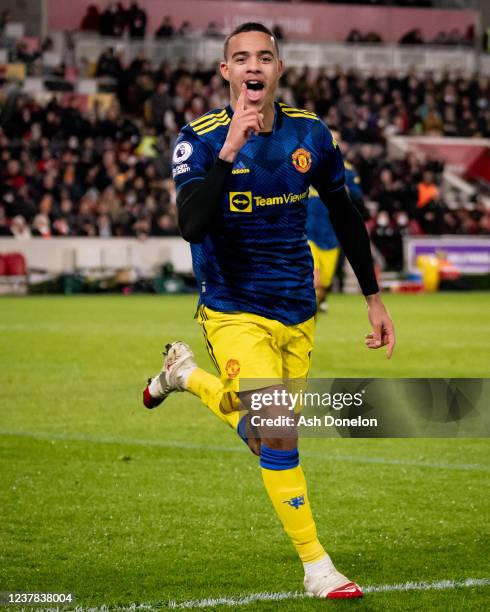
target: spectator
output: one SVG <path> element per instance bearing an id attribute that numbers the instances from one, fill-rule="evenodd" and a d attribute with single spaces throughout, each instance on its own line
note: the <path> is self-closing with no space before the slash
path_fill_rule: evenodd
<path id="1" fill-rule="evenodd" d="M 416 208 L 416 217 L 423 231 L 428 234 L 438 234 L 442 233 L 444 212 L 439 200 L 439 190 L 434 181 L 433 173 L 427 169 L 423 174 L 423 180 L 417 185 L 418 194 Z"/>
<path id="2" fill-rule="evenodd" d="M 39 50 L 38 51 L 30 52 L 26 43 L 22 40 L 17 40 L 15 43 L 15 47 L 12 53 L 12 60 L 16 62 L 24 63 L 29 65 L 30 64 L 40 57 L 41 54 Z"/>
<path id="3" fill-rule="evenodd" d="M 352 29 L 349 33 L 345 41 L 346 42 L 357 44 L 363 43 L 370 44 L 378 44 L 384 42 L 378 32 L 370 31 L 366 34 L 362 34 L 358 29 Z"/>
<path id="4" fill-rule="evenodd" d="M 86 15 L 83 18 L 80 26 L 80 30 L 85 31 L 92 31 L 99 32 L 100 28 L 100 21 L 101 17 L 97 5 L 92 4 L 87 7 Z"/>
<path id="5" fill-rule="evenodd" d="M 129 25 L 129 32 L 130 38 L 144 38 L 145 36 L 147 21 L 147 15 L 145 10 L 141 7 L 140 7 L 136 1 L 133 1 L 128 11 L 127 16 L 127 21 Z"/>
<path id="6" fill-rule="evenodd" d="M 108 36 L 112 37 L 115 35 L 114 30 L 114 14 L 116 9 L 114 3 L 110 3 L 105 10 L 101 13 L 99 21 L 99 31 L 102 36 Z"/>
<path id="7" fill-rule="evenodd" d="M 482 51 L 485 53 L 489 54 L 490 52 L 490 27 L 486 27 L 482 35 Z"/>
<path id="8" fill-rule="evenodd" d="M 182 37 L 189 36 L 192 32 L 192 27 L 190 22 L 188 21 L 184 21 L 181 25 L 177 32 L 178 37 L 179 36 L 184 36 Z"/>
<path id="9" fill-rule="evenodd" d="M 155 33 L 155 38 L 160 39 L 170 38 L 174 35 L 175 31 L 172 21 L 171 17 L 167 15 L 164 17 L 160 26 Z"/>
<path id="10" fill-rule="evenodd" d="M 112 224 L 110 216 L 107 214 L 102 214 L 97 217 L 97 233 L 100 237 L 104 238 L 108 238 L 112 236 Z"/>
<path id="11" fill-rule="evenodd" d="M 157 86 L 156 90 L 148 100 L 145 107 L 145 117 L 148 124 L 156 128 L 159 133 L 164 129 L 164 124 L 163 122 L 165 115 L 172 105 L 172 99 L 168 91 L 168 84 L 165 82 L 160 82 Z"/>
<path id="12" fill-rule="evenodd" d="M 11 232 L 14 238 L 19 239 L 27 239 L 31 238 L 31 231 L 24 217 L 19 214 L 12 219 L 10 227 Z"/>
<path id="13" fill-rule="evenodd" d="M 374 226 L 370 234 L 373 244 L 382 254 L 385 261 L 385 268 L 392 270 L 401 269 L 400 254 L 402 250 L 401 234 L 397 226 L 386 211 L 382 211 L 377 214 Z"/>
<path id="14" fill-rule="evenodd" d="M 121 3 L 110 2 L 105 10 L 100 17 L 100 33 L 102 36 L 117 37 L 121 37 L 125 30 L 127 23 L 126 11 Z"/>
<path id="15" fill-rule="evenodd" d="M 345 41 L 345 42 L 357 44 L 358 43 L 362 43 L 363 41 L 363 36 L 359 30 L 357 29 L 352 29 L 349 33 Z"/>
<path id="16" fill-rule="evenodd" d="M 69 236 L 72 232 L 72 231 L 66 219 L 62 218 L 58 218 L 53 222 L 52 235 L 56 237 L 62 237 Z"/>
<path id="17" fill-rule="evenodd" d="M 222 35 L 215 21 L 210 21 L 205 31 L 204 32 L 204 36 L 209 37 L 216 38 L 216 37 L 220 38 Z"/>
<path id="18" fill-rule="evenodd" d="M 32 224 L 32 236 L 34 237 L 51 238 L 51 230 L 49 217 L 45 214 L 40 213 L 34 217 Z"/>
<path id="19" fill-rule="evenodd" d="M 14 235 L 10 229 L 6 212 L 4 206 L 0 204 L 0 237 L 11 237 Z"/>
<path id="20" fill-rule="evenodd" d="M 441 116 L 439 112 L 436 107 L 432 107 L 428 109 L 428 111 L 424 123 L 424 130 L 427 134 L 434 135 L 440 135 L 443 130 L 443 121 Z"/>
<path id="21" fill-rule="evenodd" d="M 99 77 L 108 76 L 112 78 L 117 79 L 121 72 L 121 64 L 118 57 L 115 55 L 113 47 L 107 47 L 105 51 L 101 55 L 97 63 L 96 70 L 96 76 Z"/>
<path id="22" fill-rule="evenodd" d="M 272 31 L 276 40 L 280 41 L 284 41 L 285 39 L 284 33 L 280 25 L 277 24 L 273 26 Z"/>
<path id="23" fill-rule="evenodd" d="M 417 208 L 421 209 L 430 205 L 436 204 L 439 198 L 439 191 L 434 182 L 433 172 L 425 171 L 422 180 L 417 187 L 418 191 L 417 204 Z"/>
<path id="24" fill-rule="evenodd" d="M 399 40 L 399 44 L 404 45 L 423 45 L 425 41 L 424 40 L 420 28 L 416 28 L 406 32 Z"/>
<path id="25" fill-rule="evenodd" d="M 156 225 L 152 229 L 152 234 L 158 236 L 169 236 L 176 235 L 178 232 L 176 226 L 175 219 L 170 214 L 164 213 L 158 217 L 156 221 Z"/>
<path id="26" fill-rule="evenodd" d="M 363 42 L 369 44 L 379 44 L 383 42 L 382 38 L 378 33 L 374 31 L 370 31 L 365 35 L 364 40 Z"/>
<path id="27" fill-rule="evenodd" d="M 40 53 L 42 54 L 46 52 L 49 52 L 54 50 L 54 43 L 51 37 L 47 35 L 43 40 L 40 47 Z"/>
<path id="28" fill-rule="evenodd" d="M 464 37 L 464 44 L 468 46 L 473 46 L 475 42 L 475 25 L 473 24 L 469 24 L 465 32 Z"/>
<path id="29" fill-rule="evenodd" d="M 0 13 L 0 39 L 3 37 L 6 27 L 12 20 L 11 17 L 10 10 L 6 9 Z"/>
<path id="30" fill-rule="evenodd" d="M 444 136 L 457 136 L 460 131 L 459 128 L 456 114 L 456 110 L 454 106 L 449 105 L 444 108 L 443 119 L 442 117 L 443 125 L 443 132 Z"/>

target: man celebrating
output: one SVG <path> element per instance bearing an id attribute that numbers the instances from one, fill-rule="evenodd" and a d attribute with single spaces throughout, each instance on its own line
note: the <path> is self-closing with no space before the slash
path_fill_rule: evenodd
<path id="1" fill-rule="evenodd" d="M 322 598 L 350 598 L 363 596 L 359 586 L 337 571 L 318 539 L 308 497 L 305 478 L 300 464 L 295 431 L 286 427 L 271 434 L 270 430 L 252 429 L 248 413 L 252 393 L 243 389 L 243 382 L 252 379 L 275 379 L 279 388 L 283 379 L 306 379 L 313 345 L 315 305 L 312 259 L 305 233 L 307 196 L 311 184 L 328 207 L 335 232 L 355 272 L 367 302 L 372 332 L 365 337 L 368 348 L 386 346 L 390 358 L 395 342 L 393 325 L 379 297 L 366 230 L 344 187 L 344 167 L 341 154 L 327 127 L 314 114 L 273 101 L 282 69 L 277 43 L 270 31 L 261 24 L 248 23 L 236 28 L 226 40 L 220 72 L 230 85 L 230 107 L 211 111 L 183 128 L 177 140 L 173 158 L 173 173 L 178 191 L 177 198 L 181 235 L 191 243 L 193 264 L 201 294 L 197 315 L 210 356 L 221 377 L 213 376 L 197 366 L 190 348 L 180 341 L 168 344 L 162 371 L 150 380 L 143 397 L 146 408 L 156 407 L 173 391 L 188 391 L 199 397 L 219 418 L 235 429 L 260 459 L 262 477 L 271 502 L 304 565 L 306 592 Z M 279 406 L 270 406 L 270 414 L 277 414 Z"/>

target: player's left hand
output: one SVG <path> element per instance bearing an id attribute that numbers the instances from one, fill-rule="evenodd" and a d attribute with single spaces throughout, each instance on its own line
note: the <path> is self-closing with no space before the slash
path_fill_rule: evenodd
<path id="1" fill-rule="evenodd" d="M 373 349 L 378 349 L 387 345 L 386 355 L 389 360 L 393 353 L 396 341 L 395 334 L 394 325 L 379 295 L 379 294 L 367 297 L 368 309 L 368 317 L 372 327 L 373 331 L 367 334 L 365 338 L 365 343 L 368 348 Z"/>

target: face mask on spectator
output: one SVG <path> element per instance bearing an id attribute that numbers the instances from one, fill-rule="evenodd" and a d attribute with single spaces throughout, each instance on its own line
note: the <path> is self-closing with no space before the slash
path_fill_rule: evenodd
<path id="1" fill-rule="evenodd" d="M 405 227 L 407 226 L 409 221 L 408 217 L 406 213 L 399 213 L 396 218 L 397 224 L 400 227 Z"/>

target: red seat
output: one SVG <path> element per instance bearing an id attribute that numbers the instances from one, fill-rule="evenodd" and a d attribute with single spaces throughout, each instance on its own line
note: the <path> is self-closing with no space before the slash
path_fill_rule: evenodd
<path id="1" fill-rule="evenodd" d="M 4 275 L 11 276 L 25 276 L 27 273 L 27 267 L 25 258 L 23 254 L 19 253 L 8 253 L 3 256 L 5 267 Z"/>

